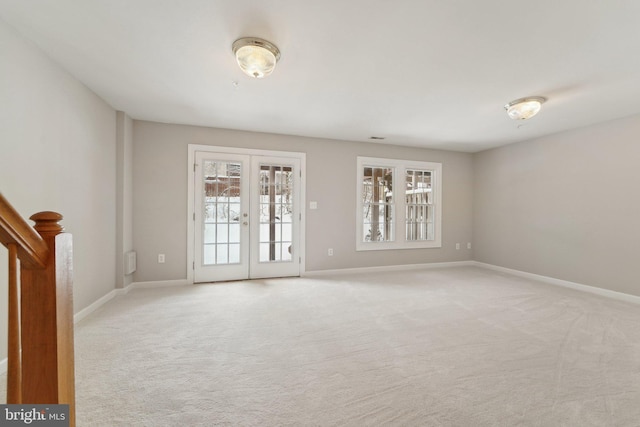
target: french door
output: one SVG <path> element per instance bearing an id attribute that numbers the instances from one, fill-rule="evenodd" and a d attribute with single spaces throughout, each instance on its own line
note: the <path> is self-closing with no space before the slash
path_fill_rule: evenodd
<path id="1" fill-rule="evenodd" d="M 296 276 L 300 275 L 300 162 L 299 158 L 196 151 L 194 174 L 194 238 L 194 283 L 254 278 Z"/>

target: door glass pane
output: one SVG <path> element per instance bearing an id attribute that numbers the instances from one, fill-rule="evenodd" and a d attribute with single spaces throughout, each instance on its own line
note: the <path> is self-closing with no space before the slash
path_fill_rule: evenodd
<path id="1" fill-rule="evenodd" d="M 229 206 L 229 219 L 233 222 L 234 222 L 238 223 L 240 219 L 241 213 L 241 207 L 240 203 L 230 203 Z"/>
<path id="2" fill-rule="evenodd" d="M 235 264 L 240 263 L 240 244 L 230 244 L 229 247 L 229 263 L 231 264 Z"/>
<path id="3" fill-rule="evenodd" d="M 393 168 L 389 167 L 373 167 L 365 166 L 363 169 L 362 210 L 363 208 L 363 241 L 367 242 L 376 241 L 394 241 L 393 196 Z"/>
<path id="4" fill-rule="evenodd" d="M 241 215 L 240 184 L 241 164 L 238 162 L 206 160 L 203 162 L 204 198 L 204 205 L 205 211 L 203 217 L 204 224 L 203 229 L 203 239 L 204 247 L 202 265 L 236 264 L 240 262 L 240 219 Z"/>
<path id="5" fill-rule="evenodd" d="M 265 242 L 269 241 L 269 232 L 270 228 L 269 224 L 260 224 L 260 240 L 261 242 Z"/>
<path id="6" fill-rule="evenodd" d="M 407 169 L 405 172 L 405 206 L 406 238 L 407 241 L 434 240 L 433 225 L 434 220 L 433 215 L 432 171 L 426 170 L 413 170 Z"/>
<path id="7" fill-rule="evenodd" d="M 228 242 L 228 229 L 229 225 L 227 224 L 217 224 L 217 232 L 216 237 L 217 235 L 216 243 L 221 243 Z"/>
<path id="8" fill-rule="evenodd" d="M 224 244 L 219 244 L 217 245 L 216 246 L 216 264 L 229 264 L 228 259 L 228 245 Z"/>
<path id="9" fill-rule="evenodd" d="M 285 165 L 270 165 L 260 164 L 259 183 L 260 187 L 259 214 L 260 227 L 259 258 L 260 262 L 291 262 L 293 249 L 291 243 L 291 238 L 293 226 L 293 167 Z"/>
<path id="10" fill-rule="evenodd" d="M 209 224 L 205 223 L 204 226 L 205 226 L 204 231 L 204 244 L 210 244 L 215 243 L 216 229 L 215 224 Z"/>
<path id="11" fill-rule="evenodd" d="M 227 227 L 229 227 L 229 233 L 228 242 L 231 243 L 240 243 L 240 224 L 231 224 Z"/>
<path id="12" fill-rule="evenodd" d="M 269 247 L 270 249 L 270 244 L 268 243 L 260 243 L 259 260 L 261 262 L 269 262 L 269 256 L 270 252 Z"/>
<path id="13" fill-rule="evenodd" d="M 203 263 L 204 265 L 208 265 L 215 264 L 216 255 L 215 254 L 215 244 L 204 244 L 203 253 Z"/>

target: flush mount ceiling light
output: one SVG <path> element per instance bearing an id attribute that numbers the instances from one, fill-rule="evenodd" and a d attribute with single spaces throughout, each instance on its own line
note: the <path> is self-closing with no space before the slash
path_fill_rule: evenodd
<path id="1" fill-rule="evenodd" d="M 275 67 L 277 62 L 280 58 L 280 51 L 275 45 L 268 41 L 254 37 L 244 37 L 235 41 L 232 46 L 233 53 L 235 54 L 237 62 L 242 71 L 248 75 L 255 78 L 262 78 L 272 73 Z"/>
<path id="2" fill-rule="evenodd" d="M 536 115 L 540 111 L 542 103 L 543 103 L 547 100 L 542 97 L 528 97 L 524 98 L 518 99 L 507 104 L 504 107 L 511 119 L 518 120 L 526 120 Z"/>

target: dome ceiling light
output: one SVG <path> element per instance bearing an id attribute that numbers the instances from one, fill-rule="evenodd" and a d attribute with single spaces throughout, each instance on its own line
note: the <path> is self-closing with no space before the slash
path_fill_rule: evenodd
<path id="1" fill-rule="evenodd" d="M 525 98 L 518 99 L 507 104 L 504 107 L 511 119 L 518 120 L 526 120 L 536 115 L 540 111 L 542 103 L 543 103 L 547 100 L 542 97 L 527 97 Z"/>
<path id="2" fill-rule="evenodd" d="M 266 40 L 254 37 L 245 37 L 237 40 L 232 44 L 232 49 L 238 64 L 244 73 L 255 78 L 262 78 L 272 73 L 280 56 L 280 51 L 274 44 Z"/>

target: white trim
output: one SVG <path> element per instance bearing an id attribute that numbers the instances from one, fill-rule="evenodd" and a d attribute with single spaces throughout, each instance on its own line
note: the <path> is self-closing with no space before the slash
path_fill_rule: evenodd
<path id="1" fill-rule="evenodd" d="M 186 280 L 187 284 L 194 284 L 194 272 L 193 267 L 195 260 L 195 228 L 193 218 L 195 211 L 195 174 L 193 170 L 195 162 L 195 155 L 196 151 L 200 151 L 216 153 L 222 153 L 243 154 L 255 156 L 291 157 L 299 159 L 301 172 L 300 183 L 300 211 L 301 215 L 299 244 L 300 248 L 299 254 L 300 258 L 300 276 L 304 275 L 306 268 L 306 153 L 285 151 L 253 149 L 208 145 L 195 144 L 188 144 L 188 186 L 187 190 L 188 194 L 187 213 L 186 217 L 187 221 L 187 251 Z"/>
<path id="2" fill-rule="evenodd" d="M 114 289 L 85 308 L 74 315 L 74 323 L 77 323 L 83 319 L 117 296 L 128 294 L 131 290 L 138 289 L 155 288 L 175 286 L 182 286 L 190 284 L 186 279 L 181 279 L 177 280 L 158 281 L 140 282 L 135 282 L 123 288 Z"/>
<path id="3" fill-rule="evenodd" d="M 188 198 L 187 209 L 187 258 L 186 273 L 187 281 L 192 284 L 194 283 L 194 271 L 195 249 L 195 244 L 194 240 L 195 232 L 195 222 L 194 218 L 195 212 L 195 179 L 196 175 L 194 170 L 196 162 L 195 158 L 198 145 L 193 145 L 189 144 L 188 149 L 188 163 L 187 167 L 188 175 L 188 183 L 187 194 Z"/>
<path id="4" fill-rule="evenodd" d="M 436 162 L 420 161 L 357 156 L 356 203 L 356 251 L 438 248 L 442 248 L 442 163 Z M 394 193 L 404 194 L 404 174 L 407 169 L 429 170 L 432 174 L 432 182 L 431 189 L 434 199 L 434 240 L 406 240 L 405 235 L 406 230 L 405 201 L 404 197 L 393 197 L 394 232 L 393 240 L 372 242 L 365 242 L 363 234 L 363 171 L 365 167 L 381 167 L 393 169 Z"/>
<path id="5" fill-rule="evenodd" d="M 115 289 L 110 292 L 97 300 L 93 303 L 88 306 L 74 315 L 74 323 L 77 323 L 92 313 L 112 299 L 117 296 L 128 292 L 128 287 L 123 289 Z"/>
<path id="6" fill-rule="evenodd" d="M 423 263 L 421 264 L 393 265 L 385 266 L 367 267 L 351 268 L 327 270 L 308 271 L 301 275 L 303 277 L 315 277 L 328 276 L 340 274 L 352 274 L 373 273 L 397 271 L 439 268 L 456 267 L 475 266 L 475 261 L 457 261 L 455 262 Z"/>
<path id="7" fill-rule="evenodd" d="M 139 282 L 135 282 L 127 287 L 127 294 L 129 290 L 138 289 L 163 288 L 162 287 L 186 286 L 194 284 L 185 279 L 177 279 L 175 280 L 153 281 Z"/>
<path id="8" fill-rule="evenodd" d="M 473 260 L 473 265 L 483 268 L 505 273 L 524 278 L 535 280 L 549 284 L 589 293 L 613 299 L 632 303 L 636 304 L 640 304 L 640 296 L 633 295 L 606 289 L 582 284 L 550 277 L 507 268 L 490 264 L 474 261 Z"/>
<path id="9" fill-rule="evenodd" d="M 640 304 L 640 296 L 633 295 L 605 289 L 577 283 L 526 272 L 475 261 L 459 261 L 455 262 L 428 263 L 420 264 L 398 265 L 340 269 L 301 272 L 301 277 L 318 277 L 342 274 L 372 273 L 405 270 L 412 270 L 437 268 L 474 266 L 542 282 L 575 290 L 594 294 L 613 299 L 636 304 Z M 74 315 L 74 323 L 77 323 L 118 295 L 126 295 L 131 289 L 153 288 L 191 285 L 188 279 L 141 282 L 134 283 L 123 289 L 115 289 L 84 309 Z M 7 372 L 7 358 L 0 360 L 0 375 Z"/>
<path id="10" fill-rule="evenodd" d="M 293 210 L 292 215 L 292 256 L 290 261 L 278 262 L 260 262 L 260 250 L 259 239 L 254 238 L 260 235 L 260 221 L 250 221 L 250 235 L 255 237 L 251 238 L 249 264 L 249 279 L 280 277 L 299 277 L 301 273 L 303 250 L 303 245 L 301 237 L 304 233 L 303 226 L 303 207 L 304 203 L 302 197 L 302 158 L 295 156 L 264 156 L 251 156 L 250 174 L 252 183 L 259 182 L 261 166 L 266 165 L 291 166 L 293 173 L 292 182 L 293 186 L 292 203 Z M 252 185 L 250 192 L 250 204 L 252 212 L 250 218 L 254 215 L 259 218 L 260 194 L 258 186 Z"/>
<path id="11" fill-rule="evenodd" d="M 249 244 L 242 244 L 249 241 L 250 234 L 250 227 L 246 225 L 247 218 L 253 226 L 250 198 L 251 166 L 251 156 L 240 154 L 218 153 L 212 153 L 201 151 L 195 151 L 195 158 L 196 166 L 191 172 L 194 176 L 194 215 L 192 215 L 194 231 L 193 237 L 194 241 L 194 253 L 193 260 L 202 260 L 204 253 L 205 208 L 206 204 L 203 196 L 205 189 L 205 174 L 203 166 L 208 160 L 214 161 L 216 165 L 220 162 L 233 164 L 239 166 L 239 190 L 238 199 L 241 212 L 236 213 L 240 216 L 236 225 L 239 236 L 239 258 L 237 263 L 206 265 L 201 262 L 193 263 L 193 281 L 198 282 L 237 280 L 249 278 Z M 245 226 L 241 225 L 244 220 Z"/>
<path id="12" fill-rule="evenodd" d="M 117 296 L 126 294 L 133 288 L 131 284 L 128 287 L 115 289 L 111 291 L 94 302 L 85 308 L 81 310 L 73 316 L 74 324 L 76 324 Z M 3 374 L 7 372 L 8 366 L 7 367 L 8 359 L 6 358 L 0 361 L 0 374 Z"/>
<path id="13" fill-rule="evenodd" d="M 301 216 L 299 224 L 299 236 L 298 241 L 299 247 L 300 267 L 299 271 L 301 276 L 305 273 L 306 269 L 306 204 L 307 206 L 306 197 L 306 153 L 295 153 L 299 156 L 300 166 L 300 173 L 299 188 L 300 186 L 299 195 L 299 212 Z"/>

